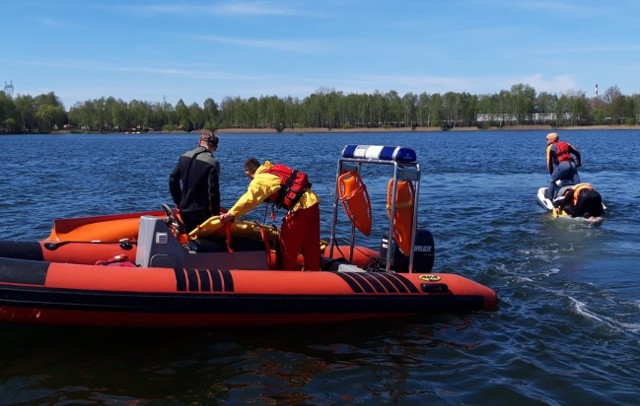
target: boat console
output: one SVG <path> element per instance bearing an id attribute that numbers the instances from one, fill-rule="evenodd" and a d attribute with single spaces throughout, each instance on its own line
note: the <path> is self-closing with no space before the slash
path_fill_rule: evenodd
<path id="1" fill-rule="evenodd" d="M 230 252 L 224 242 L 212 240 L 194 240 L 185 245 L 180 243 L 164 220 L 154 216 L 141 216 L 136 257 L 136 264 L 141 267 L 197 268 L 210 268 L 213 263 L 217 269 L 268 269 L 267 258 L 264 244 L 260 241 L 255 239 L 238 240 L 233 246 L 233 251 L 242 251 L 241 256 Z"/>

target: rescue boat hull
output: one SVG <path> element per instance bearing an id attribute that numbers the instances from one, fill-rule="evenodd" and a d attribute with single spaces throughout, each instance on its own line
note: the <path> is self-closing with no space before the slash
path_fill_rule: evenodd
<path id="1" fill-rule="evenodd" d="M 493 310 L 497 304 L 497 296 L 493 290 L 461 276 L 453 274 L 402 274 L 378 272 L 297 272 L 293 271 L 148 268 L 60 263 L 9 258 L 0 258 L 0 322 L 37 325 L 151 327 L 188 327 L 249 326 L 328 323 L 377 318 L 403 317 L 447 311 Z"/>

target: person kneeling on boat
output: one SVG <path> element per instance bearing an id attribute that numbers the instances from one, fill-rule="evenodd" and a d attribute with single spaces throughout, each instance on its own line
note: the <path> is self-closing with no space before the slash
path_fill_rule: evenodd
<path id="1" fill-rule="evenodd" d="M 305 174 L 281 164 L 274 164 L 266 160 L 262 166 L 256 158 L 248 158 L 244 165 L 244 171 L 251 181 L 245 194 L 225 213 L 220 216 L 220 221 L 226 223 L 249 212 L 265 201 L 271 202 L 278 208 L 282 207 L 288 211 L 283 220 L 278 238 L 279 242 L 281 268 L 287 270 L 299 269 L 297 256 L 301 251 L 304 261 L 303 269 L 307 271 L 320 271 L 320 227 L 319 198 L 311 189 Z"/>
<path id="2" fill-rule="evenodd" d="M 602 199 L 600 193 L 595 190 L 591 184 L 587 183 L 578 183 L 580 184 L 563 187 L 559 192 L 557 198 L 553 200 L 553 204 L 559 214 L 563 211 L 574 217 L 599 217 L 603 215 L 604 211 L 602 203 Z"/>

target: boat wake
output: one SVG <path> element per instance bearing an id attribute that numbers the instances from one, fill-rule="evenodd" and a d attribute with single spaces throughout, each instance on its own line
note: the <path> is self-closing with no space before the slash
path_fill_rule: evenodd
<path id="1" fill-rule="evenodd" d="M 615 331 L 635 333 L 640 333 L 640 323 L 631 323 L 619 321 L 613 318 L 598 314 L 590 310 L 587 304 L 576 299 L 568 295 L 568 299 L 572 302 L 572 306 L 576 313 L 582 316 L 596 321 Z"/>

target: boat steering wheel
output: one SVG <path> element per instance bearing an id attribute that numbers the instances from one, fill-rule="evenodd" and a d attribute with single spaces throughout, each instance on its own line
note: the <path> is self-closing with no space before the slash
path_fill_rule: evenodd
<path id="1" fill-rule="evenodd" d="M 165 221 L 172 231 L 176 237 L 180 236 L 182 234 L 186 233 L 186 227 L 183 222 L 178 216 L 176 212 L 166 204 L 163 202 L 162 207 L 166 215 L 166 219 Z"/>

